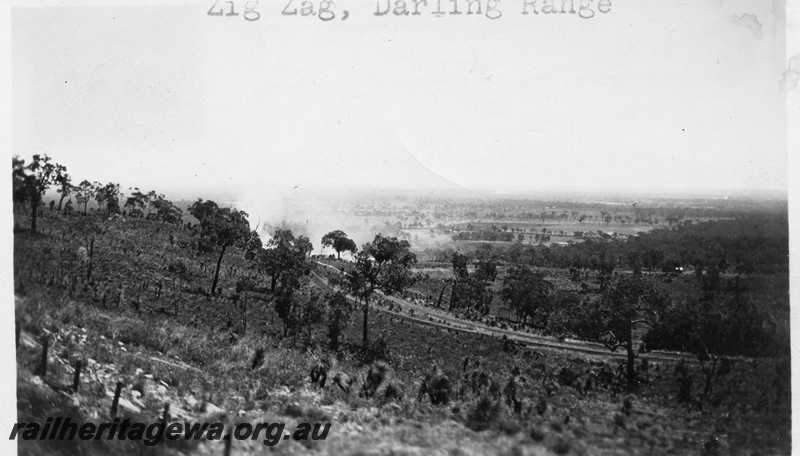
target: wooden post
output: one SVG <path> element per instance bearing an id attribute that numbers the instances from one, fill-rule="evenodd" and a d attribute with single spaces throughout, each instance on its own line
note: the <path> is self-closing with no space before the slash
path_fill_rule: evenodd
<path id="1" fill-rule="evenodd" d="M 119 382 L 118 380 L 115 393 L 110 412 L 110 415 L 112 419 L 116 417 L 119 402 L 119 398 L 123 384 L 120 380 Z"/>
<path id="2" fill-rule="evenodd" d="M 82 361 L 78 359 L 76 363 L 73 384 L 73 392 L 76 393 L 78 392 L 79 388 L 80 377 L 82 365 Z"/>
<path id="3" fill-rule="evenodd" d="M 231 452 L 232 441 L 233 435 L 232 437 L 233 430 L 230 430 L 224 437 L 224 456 L 230 456 Z"/>
<path id="4" fill-rule="evenodd" d="M 164 408 L 162 416 L 162 422 L 166 424 L 170 419 L 170 415 L 169 413 L 170 407 L 170 403 L 166 401 Z"/>
<path id="5" fill-rule="evenodd" d="M 46 376 L 47 371 L 48 355 L 49 341 L 49 337 L 44 338 L 42 353 L 40 364 L 39 371 L 40 376 L 44 379 Z"/>

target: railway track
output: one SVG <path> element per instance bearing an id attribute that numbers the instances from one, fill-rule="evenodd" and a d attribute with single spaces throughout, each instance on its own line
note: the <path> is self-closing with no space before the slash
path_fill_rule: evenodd
<path id="1" fill-rule="evenodd" d="M 373 304 L 371 309 L 381 312 L 418 324 L 464 333 L 477 334 L 500 339 L 504 336 L 523 346 L 532 347 L 563 353 L 575 353 L 608 359 L 623 360 L 627 358 L 626 352 L 612 352 L 600 344 L 590 342 L 569 340 L 561 341 L 517 331 L 490 327 L 484 324 L 460 319 L 448 313 L 434 310 L 395 296 L 387 296 L 378 292 L 382 298 L 399 306 L 403 311 L 395 311 Z M 640 354 L 640 358 L 661 362 L 676 362 L 682 360 L 691 363 L 698 362 L 690 355 L 681 353 L 661 352 L 648 352 Z M 318 286 L 325 289 L 334 290 L 324 277 L 312 271 L 311 276 L 313 282 Z M 343 273 L 334 267 L 317 261 L 319 265 L 333 269 L 339 273 Z M 347 295 L 347 299 L 353 302 L 358 302 L 355 297 Z"/>

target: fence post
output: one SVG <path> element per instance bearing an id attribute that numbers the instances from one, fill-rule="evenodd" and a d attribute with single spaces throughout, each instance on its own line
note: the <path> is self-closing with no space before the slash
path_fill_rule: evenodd
<path id="1" fill-rule="evenodd" d="M 82 361 L 81 360 L 77 360 L 75 368 L 75 370 L 73 382 L 73 392 L 76 393 L 78 392 L 79 388 L 80 377 L 82 365 Z"/>
<path id="2" fill-rule="evenodd" d="M 116 389 L 114 397 L 111 408 L 110 413 L 112 419 L 116 417 L 119 402 L 119 398 L 123 384 L 121 381 L 117 381 Z"/>
<path id="3" fill-rule="evenodd" d="M 231 429 L 224 437 L 224 456 L 230 456 L 231 453 L 232 439 L 233 430 Z"/>
<path id="4" fill-rule="evenodd" d="M 42 354 L 39 369 L 39 373 L 43 380 L 46 377 L 48 360 L 49 337 L 45 337 L 43 344 Z"/>

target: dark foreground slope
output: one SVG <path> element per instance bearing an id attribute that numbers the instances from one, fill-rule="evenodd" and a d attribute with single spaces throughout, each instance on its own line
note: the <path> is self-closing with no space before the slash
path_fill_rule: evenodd
<path id="1" fill-rule="evenodd" d="M 502 341 L 473 334 L 459 334 L 376 312 L 371 317 L 371 333 L 385 340 L 384 360 L 365 365 L 357 356 L 358 324 L 346 330 L 344 348 L 335 353 L 327 351 L 325 319 L 286 338 L 271 295 L 265 286 L 247 296 L 247 306 L 233 300 L 236 282 L 245 274 L 267 283 L 235 248 L 223 260 L 221 296 L 205 296 L 212 280 L 214 256 L 195 252 L 189 233 L 164 224 L 140 220 L 101 220 L 95 234 L 91 279 L 86 281 L 89 265 L 83 250 L 88 235 L 83 217 L 64 219 L 56 216 L 42 220 L 43 233 L 33 237 L 26 231 L 15 232 L 16 321 L 21 331 L 17 351 L 18 421 L 44 421 L 46 416 L 70 416 L 79 421 L 106 422 L 116 384 L 123 383 L 118 416 L 146 422 L 159 421 L 168 402 L 170 421 L 222 420 L 231 424 L 242 422 L 333 422 L 327 440 L 298 442 L 288 439 L 270 448 L 278 453 L 365 454 L 790 454 L 790 400 L 779 360 L 737 360 L 720 382 L 714 400 L 700 404 L 694 398 L 702 376 L 691 364 L 683 377 L 674 363 L 660 362 L 641 366 L 641 382 L 632 392 L 626 389 L 616 363 L 584 356 L 504 347 Z M 223 442 L 163 442 L 151 447 L 137 442 L 102 441 L 20 442 L 20 454 L 224 454 Z M 232 455 L 265 452 L 262 441 L 233 442 Z M 310 382 L 309 373 L 318 364 L 329 366 L 329 379 L 324 388 Z M 79 393 L 68 391 L 78 359 L 83 367 Z M 38 375 L 44 339 L 49 345 L 46 376 Z M 333 382 L 335 375 L 353 380 L 348 392 Z M 179 278 L 170 266 L 180 261 L 189 271 Z M 522 403 L 516 414 L 513 401 Z"/>

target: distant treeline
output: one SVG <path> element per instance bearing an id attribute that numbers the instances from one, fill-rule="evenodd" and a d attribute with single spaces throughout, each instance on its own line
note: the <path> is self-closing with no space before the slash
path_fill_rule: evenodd
<path id="1" fill-rule="evenodd" d="M 456 234 L 451 238 L 455 241 L 477 241 L 500 242 L 513 242 L 515 239 L 515 234 L 512 232 L 492 230 L 481 230 L 477 231 L 463 231 Z"/>
<path id="2" fill-rule="evenodd" d="M 564 246 L 526 245 L 514 243 L 505 248 L 497 248 L 489 243 L 468 254 L 476 259 L 495 258 L 510 263 L 540 267 L 602 269 L 640 269 L 673 270 L 679 267 L 690 267 L 696 269 L 716 268 L 721 272 L 739 273 L 776 271 L 788 268 L 788 220 L 785 214 L 760 214 L 740 215 L 734 219 L 680 224 L 669 228 L 665 227 L 624 240 L 610 239 L 590 239 L 585 242 Z M 431 261 L 447 261 L 454 254 L 451 248 L 425 251 Z M 510 233 L 481 231 L 472 233 L 459 233 L 479 237 L 488 234 L 514 236 Z"/>

